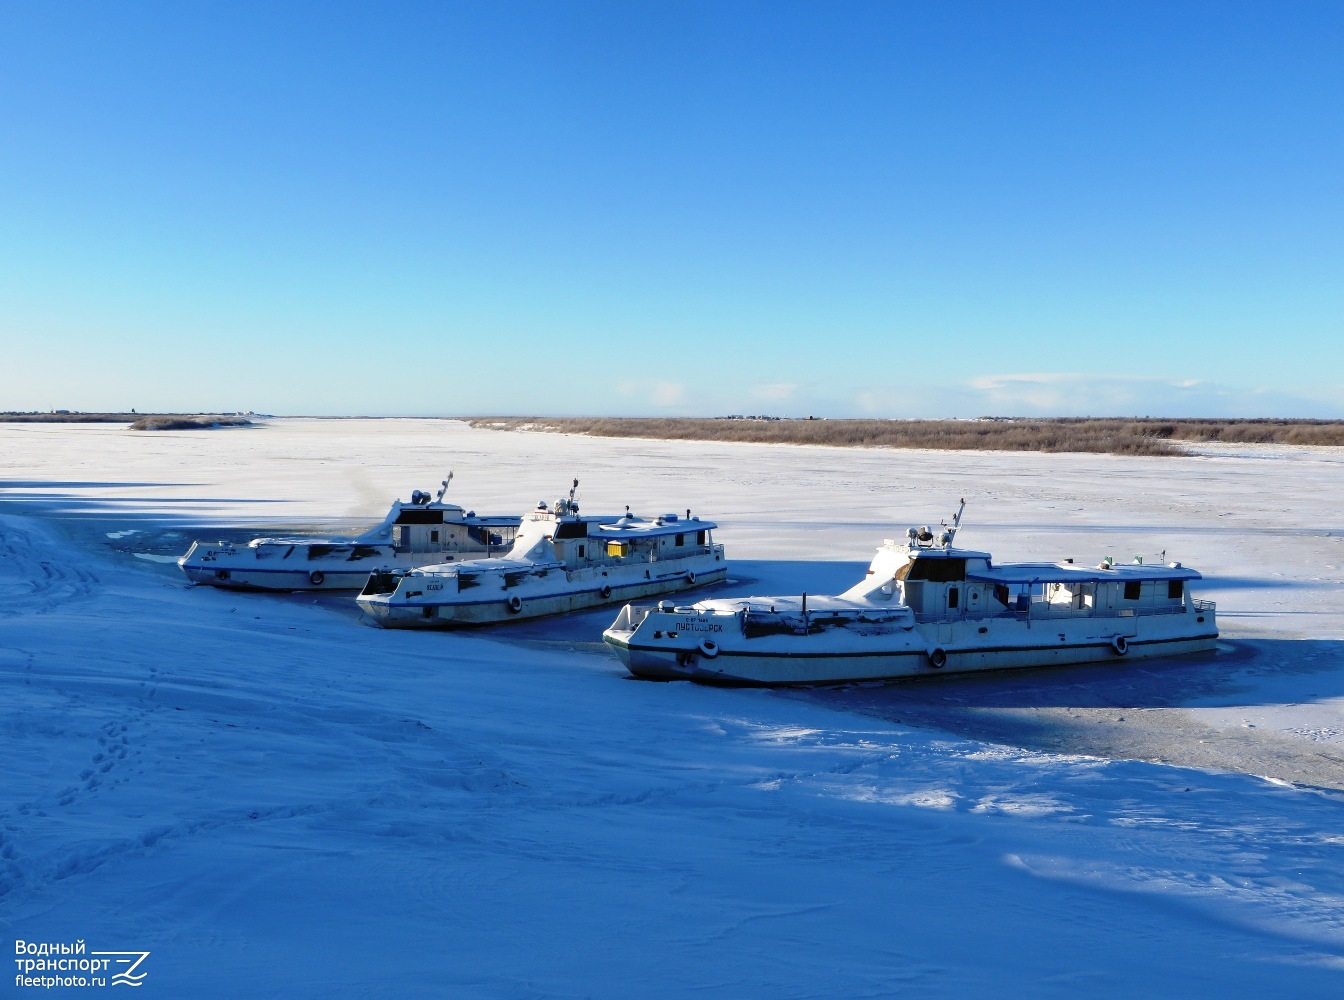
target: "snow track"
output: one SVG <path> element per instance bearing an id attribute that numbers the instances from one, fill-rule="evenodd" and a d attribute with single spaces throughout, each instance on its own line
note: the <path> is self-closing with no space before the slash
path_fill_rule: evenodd
<path id="1" fill-rule="evenodd" d="M 0 616 L 50 613 L 70 602 L 88 598 L 99 583 L 98 577 L 78 563 L 73 564 L 60 558 L 43 558 L 41 554 L 59 552 L 58 547 L 51 544 L 50 536 L 33 527 L 22 525 L 17 519 L 7 518 L 0 528 Z"/>

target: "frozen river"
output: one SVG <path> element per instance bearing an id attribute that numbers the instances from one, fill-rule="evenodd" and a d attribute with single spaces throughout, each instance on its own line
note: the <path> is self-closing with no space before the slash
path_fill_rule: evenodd
<path id="1" fill-rule="evenodd" d="M 0 838 L 0 918 L 18 939 L 148 951 L 146 984 L 166 995 L 806 996 L 859 995 L 1030 996 L 1244 995 L 1255 985 L 1322 996 L 1344 983 L 1344 450 L 1240 447 L 1177 458 L 889 451 L 627 440 L 476 430 L 454 421 L 284 419 L 241 430 L 136 434 L 114 425 L 0 425 L 0 675 L 9 693 L 0 737 L 11 791 Z M 1012 560 L 1175 558 L 1205 574 L 1195 596 L 1216 601 L 1223 638 L 1214 656 L 816 691 L 731 691 L 631 681 L 598 641 L 610 610 L 463 634 L 391 633 L 372 628 L 342 599 L 190 589 L 169 561 L 194 537 L 245 537 L 271 529 L 351 529 L 378 521 L 393 498 L 436 485 L 452 469 L 450 499 L 483 513 L 519 513 L 579 482 L 584 511 L 684 512 L 717 521 L 733 578 L 714 593 L 837 592 L 856 580 L 880 541 L 968 506 L 959 542 Z"/>

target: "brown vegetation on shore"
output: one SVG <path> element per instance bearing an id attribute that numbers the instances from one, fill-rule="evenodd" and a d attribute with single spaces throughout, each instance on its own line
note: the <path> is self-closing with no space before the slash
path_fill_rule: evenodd
<path id="1" fill-rule="evenodd" d="M 200 414 L 196 415 L 160 415 L 143 417 L 130 425 L 131 430 L 149 430 L 153 431 L 174 430 L 213 429 L 217 428 L 251 426 L 252 422 L 245 417 L 237 415 Z"/>
<path id="2" fill-rule="evenodd" d="M 1052 418 L 1046 419 L 987 418 L 975 420 L 781 419 L 750 417 L 698 418 L 592 418 L 482 417 L 469 419 L 471 426 L 489 429 L 518 429 L 595 436 L 690 440 L 711 440 L 831 446 L 955 450 L 1082 452 L 1156 456 L 1182 453 L 1178 443 L 1237 443 L 1344 446 L 1344 421 L 1269 419 Z"/>
<path id="3" fill-rule="evenodd" d="M 133 430 L 161 430 L 251 426 L 252 420 L 239 414 L 150 414 L 101 412 L 97 413 L 88 413 L 76 411 L 16 412 L 0 412 L 0 423 L 128 423 Z"/>

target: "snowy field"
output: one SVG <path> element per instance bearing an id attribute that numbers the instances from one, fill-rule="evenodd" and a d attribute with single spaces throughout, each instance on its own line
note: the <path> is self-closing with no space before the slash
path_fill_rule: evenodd
<path id="1" fill-rule="evenodd" d="M 1336 997 L 1344 993 L 1344 450 L 1237 447 L 1180 458 L 909 452 L 613 440 L 472 430 L 454 421 L 287 419 L 246 430 L 144 433 L 106 425 L 0 425 L 0 758 L 5 770 L 0 835 L 0 921 L 11 940 L 86 943 L 88 951 L 146 951 L 142 997 L 311 997 Z M 195 537 L 244 539 L 265 529 L 353 529 L 378 521 L 393 498 L 436 486 L 453 469 L 449 498 L 481 513 L 520 513 L 579 480 L 583 510 L 685 511 L 717 521 L 733 571 L 715 594 L 836 592 L 855 582 L 880 541 L 968 506 L 959 541 L 997 559 L 1177 559 L 1206 574 L 1195 596 L 1216 600 L 1223 639 L 1215 656 L 820 691 L 729 690 L 632 681 L 598 639 L 614 610 L 459 634 L 379 631 L 343 599 L 190 589 L 170 561 Z"/>

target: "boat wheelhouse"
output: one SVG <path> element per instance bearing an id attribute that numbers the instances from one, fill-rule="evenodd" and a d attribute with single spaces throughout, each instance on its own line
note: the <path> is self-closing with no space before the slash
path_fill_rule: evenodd
<path id="1" fill-rule="evenodd" d="M 885 539 L 863 580 L 841 595 L 714 599 L 682 607 L 668 600 L 653 606 L 626 606 L 604 635 L 631 672 L 638 677 L 760 685 L 820 684 L 1195 653 L 1214 649 L 1217 637 L 1214 604 L 1194 599 L 1188 585 L 1202 576 L 1177 562 L 1118 564 L 1108 558 L 1091 567 L 1065 562 L 994 564 L 988 553 L 953 546 L 965 502 L 950 527 L 910 529 L 905 540 Z"/>
<path id="2" fill-rule="evenodd" d="M 649 520 L 627 512 L 623 515 L 581 515 L 574 499 L 577 480 L 567 496 L 549 506 L 544 502 L 522 518 L 513 547 L 501 557 L 371 574 L 358 600 L 359 606 L 383 627 L 443 628 L 494 623 L 557 614 L 645 597 L 667 594 L 722 581 L 727 573 L 723 547 L 712 540 L 715 524 L 690 515 L 665 514 Z"/>
<path id="3" fill-rule="evenodd" d="M 482 516 L 443 500 L 452 476 L 451 472 L 434 498 L 426 491 L 414 490 L 409 503 L 396 500 L 381 524 L 355 537 L 260 537 L 241 546 L 225 541 L 213 542 L 195 541 L 177 563 L 191 582 L 228 588 L 284 591 L 301 590 L 360 590 L 374 569 L 397 569 L 466 558 L 486 557 L 510 550 L 521 519 L 516 516 Z"/>

